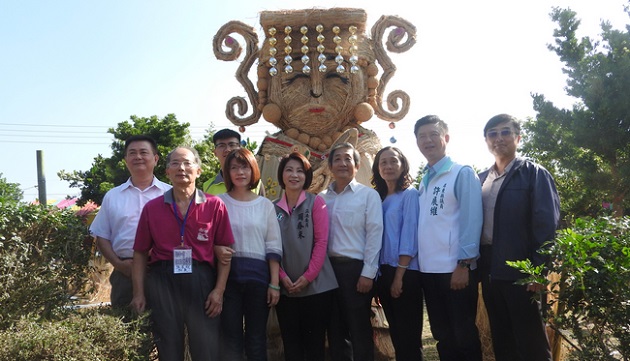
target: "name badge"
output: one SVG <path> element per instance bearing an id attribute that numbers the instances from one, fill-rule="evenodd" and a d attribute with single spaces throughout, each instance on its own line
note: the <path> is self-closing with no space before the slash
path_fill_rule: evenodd
<path id="1" fill-rule="evenodd" d="M 181 274 L 192 273 L 192 249 L 190 248 L 181 247 L 173 250 L 173 265 L 174 269 L 173 270 L 174 274 Z"/>

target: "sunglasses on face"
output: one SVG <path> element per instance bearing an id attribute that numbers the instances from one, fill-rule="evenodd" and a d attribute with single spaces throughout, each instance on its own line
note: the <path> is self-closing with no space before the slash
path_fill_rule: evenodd
<path id="1" fill-rule="evenodd" d="M 499 131 L 495 130 L 489 131 L 486 133 L 486 137 L 490 139 L 495 139 L 500 136 L 504 138 L 506 138 L 514 134 L 512 130 L 510 129 L 503 129 Z"/>

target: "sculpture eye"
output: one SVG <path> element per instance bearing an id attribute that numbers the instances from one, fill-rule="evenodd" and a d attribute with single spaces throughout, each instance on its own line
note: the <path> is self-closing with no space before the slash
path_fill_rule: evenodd
<path id="1" fill-rule="evenodd" d="M 283 81 L 283 84 L 286 85 L 290 85 L 296 80 L 301 78 L 305 78 L 307 79 L 310 77 L 302 73 L 300 73 L 296 72 L 292 74 L 287 76 Z"/>
<path id="2" fill-rule="evenodd" d="M 326 79 L 337 78 L 339 78 L 343 83 L 347 85 L 349 83 L 349 79 L 348 78 L 343 76 L 338 73 L 334 72 L 331 72 L 326 75 Z"/>

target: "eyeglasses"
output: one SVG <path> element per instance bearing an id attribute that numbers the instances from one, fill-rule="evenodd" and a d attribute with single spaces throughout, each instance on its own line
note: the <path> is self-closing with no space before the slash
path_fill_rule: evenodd
<path id="1" fill-rule="evenodd" d="M 240 148 L 240 143 L 235 142 L 231 142 L 229 143 L 219 143 L 215 144 L 215 149 L 217 149 L 223 151 L 227 149 L 231 150 Z"/>
<path id="2" fill-rule="evenodd" d="M 183 165 L 185 169 L 189 169 L 194 168 L 198 166 L 196 163 L 188 161 L 181 162 L 177 161 L 172 161 L 167 165 L 171 168 L 175 168 L 175 169 L 179 168 Z"/>
<path id="3" fill-rule="evenodd" d="M 486 137 L 490 139 L 495 139 L 499 136 L 505 138 L 513 135 L 515 133 L 510 129 L 503 129 L 499 131 L 494 130 L 486 132 Z"/>

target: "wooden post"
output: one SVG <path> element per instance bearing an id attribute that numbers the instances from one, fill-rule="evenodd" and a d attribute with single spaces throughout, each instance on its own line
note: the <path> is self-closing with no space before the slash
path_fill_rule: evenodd
<path id="1" fill-rule="evenodd" d="M 39 204 L 46 206 L 47 204 L 46 187 L 46 183 L 44 171 L 43 152 L 42 150 L 36 150 L 37 166 L 38 190 Z"/>

